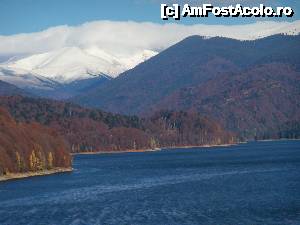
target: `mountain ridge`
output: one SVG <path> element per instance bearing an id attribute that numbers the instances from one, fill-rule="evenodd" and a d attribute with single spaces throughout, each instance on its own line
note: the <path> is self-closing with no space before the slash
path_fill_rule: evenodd
<path id="1" fill-rule="evenodd" d="M 31 96 L 33 95 L 29 93 L 24 90 L 17 87 L 16 86 L 9 83 L 4 82 L 0 80 L 0 96 L 11 96 L 18 95 L 27 96 Z"/>
<path id="2" fill-rule="evenodd" d="M 192 36 L 174 45 L 131 70 L 125 72 L 111 82 L 99 86 L 74 99 L 75 102 L 91 107 L 97 107 L 112 112 L 133 115 L 148 115 L 157 104 L 161 103 L 161 107 L 157 109 L 164 109 L 164 105 L 173 108 L 160 102 L 184 88 L 194 87 L 200 85 L 204 86 L 212 80 L 217 81 L 226 75 L 229 81 L 236 74 L 243 74 L 246 82 L 249 78 L 247 77 L 252 75 L 246 71 L 264 66 L 271 65 L 280 72 L 279 77 L 285 77 L 284 69 L 289 73 L 294 74 L 288 88 L 298 84 L 298 77 L 300 69 L 300 35 L 292 36 L 280 35 L 277 35 L 253 41 L 238 41 L 233 39 L 223 38 L 218 38 L 204 39 L 198 36 Z M 256 70 L 264 77 L 268 77 L 268 70 Z M 267 124 L 264 128 L 259 128 L 260 132 L 264 132 L 265 127 L 271 129 L 271 124 Z M 296 112 L 300 107 L 295 103 L 292 107 Z M 257 82 L 257 92 L 261 88 Z M 236 85 L 241 85 L 244 83 L 239 81 Z M 280 118 L 277 119 L 278 125 L 280 125 Z M 223 95 L 218 95 L 217 101 Z M 255 134 L 250 132 L 253 139 Z M 175 108 L 175 110 L 182 110 L 182 108 Z M 219 85 L 220 91 L 224 88 Z M 213 112 L 204 112 L 208 115 Z M 260 80 L 259 75 L 255 79 Z M 283 94 L 278 96 L 285 98 Z M 290 89 L 286 89 L 289 94 Z M 280 110 L 285 111 L 279 106 Z M 278 80 L 276 82 L 282 82 Z"/>
<path id="3" fill-rule="evenodd" d="M 220 38 L 204 39 L 198 36 L 189 37 L 134 68 L 125 72 L 108 84 L 92 90 L 75 99 L 76 102 L 91 106 L 102 107 L 109 111 L 123 113 L 139 113 L 138 104 L 145 105 L 144 98 L 155 101 L 161 97 L 157 95 L 161 87 L 168 94 L 169 92 L 184 86 L 191 86 L 205 81 L 211 79 L 224 73 L 238 71 L 257 64 L 273 62 L 283 62 L 287 61 L 300 67 L 297 58 L 297 53 L 300 36 L 287 36 L 277 35 L 262 39 L 257 42 L 251 41 L 237 41 L 232 39 Z M 135 102 L 134 104 L 125 102 L 131 99 L 138 89 L 139 91 L 136 97 L 140 99 L 140 103 Z M 121 110 L 128 105 L 131 110 Z M 113 101 L 119 98 L 119 102 L 114 105 Z M 243 54 L 242 58 L 240 54 Z"/>

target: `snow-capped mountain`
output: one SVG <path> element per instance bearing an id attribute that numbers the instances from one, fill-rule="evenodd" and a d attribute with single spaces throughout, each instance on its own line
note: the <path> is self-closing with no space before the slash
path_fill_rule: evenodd
<path id="1" fill-rule="evenodd" d="M 104 74 L 111 77 L 115 77 L 119 74 L 127 70 L 132 68 L 138 64 L 157 54 L 156 52 L 145 50 L 128 58 L 118 58 L 115 56 L 109 54 L 96 47 L 92 47 L 84 49 L 77 47 L 65 47 L 61 49 L 40 54 L 35 54 L 15 61 L 11 60 L 5 63 L 0 64 L 0 78 L 8 82 L 13 81 L 6 76 L 6 72 L 9 71 L 10 77 L 13 74 L 17 75 L 17 79 L 13 80 L 15 85 L 22 86 L 25 80 L 29 80 L 28 76 L 32 76 L 36 79 L 48 79 L 52 81 L 64 84 L 73 82 L 74 81 L 98 77 Z"/>

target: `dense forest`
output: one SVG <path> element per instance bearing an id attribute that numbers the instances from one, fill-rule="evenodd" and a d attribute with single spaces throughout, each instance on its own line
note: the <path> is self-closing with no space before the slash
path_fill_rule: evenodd
<path id="1" fill-rule="evenodd" d="M 17 123 L 9 114 L 6 109 L 0 108 L 0 175 L 7 175 L 10 173 L 37 172 L 37 171 L 50 170 L 56 168 L 67 168 L 71 167 L 72 160 L 69 151 L 68 147 L 62 138 L 52 129 L 46 127 L 34 122 L 30 123 Z"/>
<path id="2" fill-rule="evenodd" d="M 17 121 L 24 122 L 37 122 L 49 127 L 59 133 L 68 144 L 72 152 L 116 151 L 150 149 L 165 147 L 180 146 L 187 146 L 212 145 L 234 143 L 236 140 L 233 134 L 225 131 L 220 125 L 196 112 L 183 112 L 161 111 L 146 119 L 139 118 L 135 116 L 125 116 L 117 114 L 107 113 L 100 110 L 83 108 L 75 104 L 43 99 L 36 99 L 18 96 L 16 97 L 0 97 L 0 106 L 7 108 L 12 115 Z"/>
<path id="3" fill-rule="evenodd" d="M 152 109 L 155 111 L 160 109 L 179 110 L 195 110 L 205 115 L 209 115 L 220 122 L 227 129 L 235 132 L 247 138 L 265 139 L 276 138 L 299 138 L 299 132 L 300 112 L 300 104 L 299 100 L 300 96 L 300 73 L 296 71 L 294 67 L 285 64 L 273 63 L 257 66 L 245 71 L 225 74 L 220 78 L 210 80 L 201 85 L 182 89 L 165 98 Z"/>

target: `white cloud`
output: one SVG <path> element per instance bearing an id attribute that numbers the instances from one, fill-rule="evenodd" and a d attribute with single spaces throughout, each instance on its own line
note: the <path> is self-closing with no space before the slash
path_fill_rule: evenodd
<path id="1" fill-rule="evenodd" d="M 141 23 L 128 21 L 128 22 L 96 21 L 83 24 L 79 26 L 61 26 L 50 28 L 40 32 L 7 36 L 0 36 L 0 55 L 13 55 L 42 53 L 67 47 L 78 47 L 82 48 L 97 47 L 110 54 L 122 57 L 130 56 L 142 50 L 148 50 L 159 51 L 191 35 L 214 36 L 221 36 L 245 40 L 250 39 L 267 36 L 278 33 L 299 33 L 300 21 L 290 22 L 257 22 L 252 24 L 244 25 L 225 26 L 221 25 L 197 25 L 163 24 L 158 24 L 147 22 Z"/>

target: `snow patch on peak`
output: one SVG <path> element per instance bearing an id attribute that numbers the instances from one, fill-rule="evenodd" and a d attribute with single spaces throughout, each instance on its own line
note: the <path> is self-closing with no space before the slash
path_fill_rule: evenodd
<path id="1" fill-rule="evenodd" d="M 120 62 L 124 65 L 126 65 L 126 69 L 121 72 L 123 72 L 130 69 L 134 68 L 134 67 L 142 62 L 143 62 L 158 54 L 159 53 L 154 51 L 148 50 L 142 50 L 144 51 L 135 54 L 130 57 L 126 58 L 127 57 L 121 58 L 120 57 Z"/>

